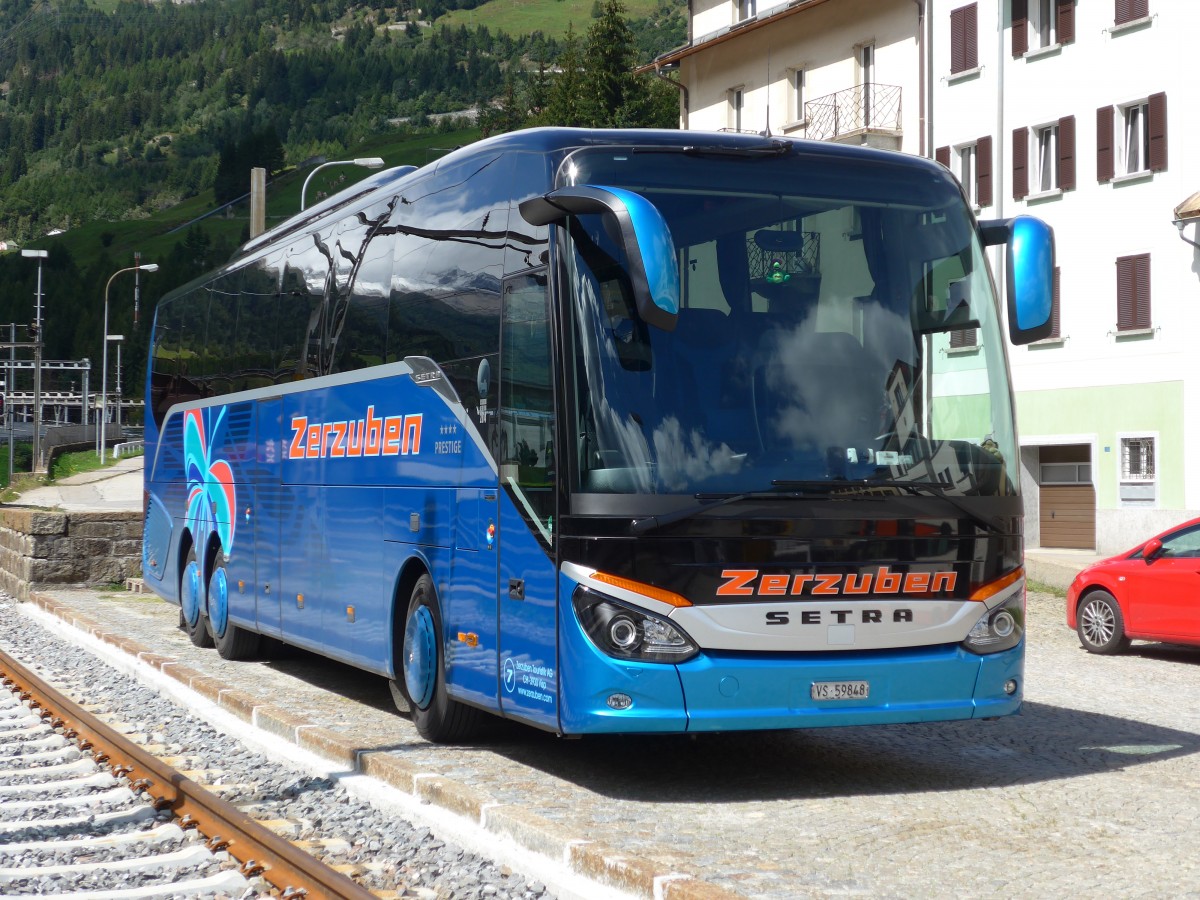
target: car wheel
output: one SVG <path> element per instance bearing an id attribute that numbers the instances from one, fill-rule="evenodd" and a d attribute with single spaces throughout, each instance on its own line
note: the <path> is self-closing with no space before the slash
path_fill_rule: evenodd
<path id="1" fill-rule="evenodd" d="M 208 584 L 207 601 L 209 627 L 217 650 L 221 657 L 228 660 L 238 660 L 250 658 L 258 651 L 259 635 L 241 628 L 229 621 L 229 584 L 225 565 L 218 557 Z"/>
<path id="2" fill-rule="evenodd" d="M 181 604 L 182 626 L 194 645 L 201 648 L 208 648 L 214 646 L 203 611 L 206 596 L 202 568 L 193 545 L 187 555 L 181 580 L 179 593 Z"/>
<path id="3" fill-rule="evenodd" d="M 414 586 L 407 612 L 400 670 L 404 690 L 416 729 L 426 740 L 436 743 L 460 742 L 474 736 L 482 724 L 482 712 L 451 699 L 446 689 L 441 616 L 432 580 L 428 575 L 422 575 Z"/>
<path id="4" fill-rule="evenodd" d="M 1098 590 L 1086 595 L 1080 604 L 1077 615 L 1077 631 L 1081 644 L 1088 652 L 1105 655 L 1119 653 L 1128 648 L 1130 641 L 1125 632 L 1122 612 L 1114 597 L 1106 591 Z"/>

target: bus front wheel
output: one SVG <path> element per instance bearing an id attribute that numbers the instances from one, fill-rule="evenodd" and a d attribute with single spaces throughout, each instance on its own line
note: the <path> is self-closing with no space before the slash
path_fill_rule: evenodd
<path id="1" fill-rule="evenodd" d="M 451 699 L 446 688 L 441 615 L 432 580 L 426 573 L 416 581 L 409 603 L 406 617 L 400 673 L 414 723 L 421 736 L 434 743 L 447 743 L 465 740 L 477 732 L 481 717 L 481 712 Z"/>

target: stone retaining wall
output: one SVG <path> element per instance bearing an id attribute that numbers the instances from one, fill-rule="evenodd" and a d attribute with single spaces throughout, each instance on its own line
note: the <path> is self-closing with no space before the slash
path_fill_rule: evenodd
<path id="1" fill-rule="evenodd" d="M 136 512 L 72 512 L 4 506 L 0 511 L 0 588 L 22 601 L 28 600 L 31 590 L 63 585 L 96 585 L 122 582 L 129 577 L 140 575 L 142 562 L 142 515 Z"/>

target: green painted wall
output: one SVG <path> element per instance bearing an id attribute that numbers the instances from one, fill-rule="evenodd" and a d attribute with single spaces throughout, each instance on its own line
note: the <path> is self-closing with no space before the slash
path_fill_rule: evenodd
<path id="1" fill-rule="evenodd" d="M 1019 435 L 1022 443 L 1035 436 L 1096 434 L 1098 441 L 1097 458 L 1093 460 L 1093 481 L 1096 487 L 1098 508 L 1118 508 L 1117 492 L 1120 462 L 1120 444 L 1117 435 L 1132 436 L 1139 432 L 1157 435 L 1156 451 L 1157 501 L 1158 508 L 1184 508 L 1184 464 L 1183 445 L 1184 391 L 1182 381 L 1146 384 L 1020 392 L 1015 396 Z"/>

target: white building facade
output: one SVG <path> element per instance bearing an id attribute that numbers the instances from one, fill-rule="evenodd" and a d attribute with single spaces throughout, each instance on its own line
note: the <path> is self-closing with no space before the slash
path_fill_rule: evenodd
<path id="1" fill-rule="evenodd" d="M 1200 353 L 1193 344 L 1200 328 L 1200 211 L 1183 202 L 1200 189 L 1200 96 L 1189 51 L 1200 33 L 1200 1 L 1176 0 L 799 0 L 766 8 L 749 0 L 693 0 L 690 44 L 659 58 L 658 69 L 679 68 L 682 125 L 699 131 L 727 128 L 881 146 L 938 158 L 958 175 L 981 220 L 1036 215 L 1056 229 L 1055 337 L 1031 346 L 1010 348 L 1022 457 L 1027 546 L 1082 548 L 1112 554 L 1200 512 Z M 946 352 L 967 356 L 978 351 L 967 342 Z M 996 252 L 993 271 L 1003 272 L 1003 255 Z M 895 108 L 883 99 L 896 87 Z"/>

